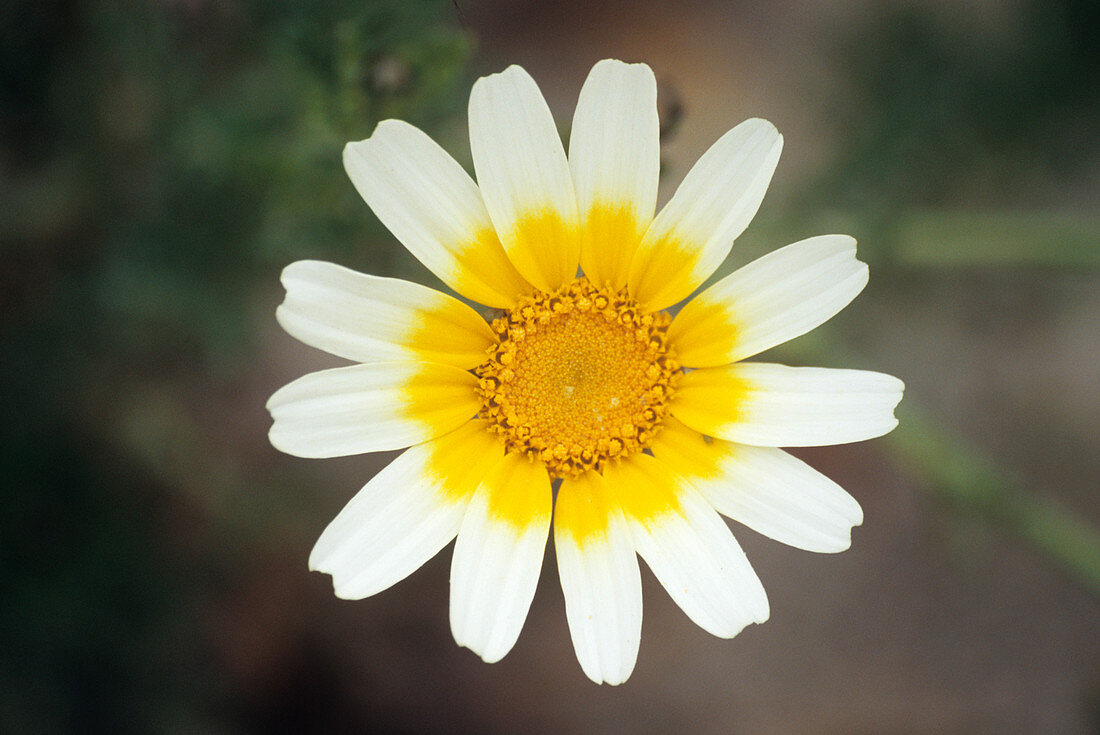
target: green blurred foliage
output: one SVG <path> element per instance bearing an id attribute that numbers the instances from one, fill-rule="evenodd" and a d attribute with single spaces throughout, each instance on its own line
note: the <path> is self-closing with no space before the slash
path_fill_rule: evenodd
<path id="1" fill-rule="evenodd" d="M 40 9 L 5 23 L 25 45 L 32 43 L 47 53 L 12 52 L 5 79 L 32 79 L 5 104 L 7 149 L 18 157 L 8 164 L 4 197 L 15 204 L 2 234 L 11 255 L 37 258 L 49 276 L 77 275 L 89 290 L 84 307 L 131 323 L 136 329 L 111 353 L 146 357 L 149 345 L 161 343 L 169 357 L 184 345 L 164 341 L 165 335 L 195 339 L 199 351 L 240 344 L 249 337 L 236 319 L 255 271 L 297 257 L 354 250 L 366 219 L 358 196 L 339 173 L 342 143 L 367 136 L 378 120 L 395 116 L 428 126 L 457 105 L 457 83 L 470 48 L 465 37 L 441 25 L 445 2 L 328 3 L 315 7 L 275 2 L 238 5 L 101 3 L 54 9 L 61 19 Z M 15 286 L 32 298 L 35 282 Z M 111 329 L 105 337 L 116 338 L 127 330 Z M 56 249 L 43 255 L 43 243 Z"/>
<path id="2" fill-rule="evenodd" d="M 238 375 L 254 338 L 248 311 L 257 283 L 276 284 L 278 270 L 292 259 L 321 255 L 385 272 L 389 250 L 370 244 L 376 225 L 341 171 L 343 142 L 368 136 L 378 120 L 396 116 L 430 128 L 459 107 L 470 41 L 449 24 L 453 7 L 445 0 L 222 3 L 218 2 L 93 1 L 4 4 L 0 12 L 0 200 L 0 384 L 4 385 L 0 433 L 0 477 L 4 478 L 0 559 L 5 578 L 0 603 L 0 729 L 10 732 L 201 730 L 219 694 L 217 678 L 202 674 L 193 642 L 197 603 L 210 583 L 171 551 L 189 509 L 168 489 L 176 479 L 164 467 L 190 472 L 212 457 L 203 451 L 194 412 L 180 405 L 189 375 Z M 199 559 L 207 576 L 217 578 L 220 559 Z M 140 410 L 130 424 L 111 424 L 130 405 Z M 278 492 L 278 478 L 262 477 L 269 491 Z"/>
<path id="3" fill-rule="evenodd" d="M 999 231 L 1037 213 L 1065 213 L 1081 218 L 1081 201 L 1061 201 L 1067 185 L 1087 190 L 1094 179 L 1094 163 L 1100 153 L 1096 124 L 1100 114 L 1100 43 L 1100 4 L 1090 0 L 1021 3 L 1010 21 L 996 15 L 1007 10 L 993 3 L 987 10 L 988 19 L 953 24 L 917 5 L 900 4 L 866 16 L 837 50 L 850 94 L 835 98 L 827 120 L 842 142 L 825 173 L 802 191 L 788 214 L 796 220 L 819 219 L 837 210 L 857 215 L 864 254 L 884 262 L 907 261 L 914 248 L 909 237 L 927 215 L 935 230 L 946 220 L 977 211 L 989 228 L 974 219 L 951 232 L 924 238 L 931 248 L 930 258 L 951 254 L 946 264 L 1011 265 L 1040 265 L 1049 252 L 1052 265 L 1097 264 L 1096 209 L 1068 227 L 1093 232 L 1093 237 L 1053 238 L 1032 224 L 1026 241 L 1011 248 L 1007 258 L 990 255 L 990 248 L 970 248 L 969 241 L 996 238 Z"/>

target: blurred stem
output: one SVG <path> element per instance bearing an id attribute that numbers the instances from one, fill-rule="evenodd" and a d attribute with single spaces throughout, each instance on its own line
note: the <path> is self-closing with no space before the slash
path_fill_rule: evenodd
<path id="1" fill-rule="evenodd" d="M 870 216 L 841 211 L 817 211 L 807 215 L 792 210 L 762 215 L 735 244 L 735 257 L 723 264 L 722 273 L 731 272 L 736 266 L 774 249 L 777 244 L 808 236 L 832 232 L 850 233 L 860 239 L 860 258 L 873 264 L 936 269 L 959 268 L 1016 268 L 1020 267 L 1100 269 L 1100 213 L 1028 211 L 919 210 L 884 209 Z"/>
<path id="2" fill-rule="evenodd" d="M 981 266 L 1037 266 L 1097 268 L 1100 264 L 1100 218 L 1094 215 L 1012 211 L 1008 212 L 959 210 L 903 213 L 896 219 L 893 258 L 898 264 L 940 267 Z"/>
<path id="3" fill-rule="evenodd" d="M 957 510 L 1002 528 L 1018 536 L 1043 555 L 1055 561 L 1092 591 L 1100 594 L 1100 533 L 1088 523 L 1044 496 L 1028 492 L 978 452 L 926 417 L 907 398 L 899 409 L 900 426 L 885 438 L 894 454 L 927 481 L 926 487 L 935 496 Z"/>

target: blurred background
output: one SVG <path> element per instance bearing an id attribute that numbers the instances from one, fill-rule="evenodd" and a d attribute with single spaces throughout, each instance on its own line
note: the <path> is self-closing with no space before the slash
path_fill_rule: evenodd
<path id="1" fill-rule="evenodd" d="M 1089 0 L 679 2 L 462 0 L 333 0 L 323 3 L 217 0 L 14 0 L 0 11 L 0 732 L 20 733 L 603 732 L 644 733 L 1100 733 L 1100 186 L 1100 5 Z M 771 598 L 772 620 L 725 642 L 696 629 L 644 570 L 645 620 L 634 677 L 618 689 L 591 685 L 575 662 L 551 552 L 522 638 L 507 659 L 490 667 L 451 641 L 447 619 L 449 549 L 399 585 L 363 602 L 336 600 L 327 577 L 306 571 L 307 554 L 324 525 L 391 456 L 372 455 L 320 462 L 284 457 L 268 446 L 265 399 L 285 382 L 337 361 L 294 342 L 274 324 L 282 266 L 307 257 L 439 285 L 379 224 L 343 174 L 340 148 L 391 116 L 423 126 L 468 166 L 465 103 L 474 78 L 518 62 L 538 80 L 565 134 L 586 70 L 605 56 L 650 63 L 659 78 L 664 141 L 663 202 L 708 144 L 745 117 L 767 117 L 786 135 L 784 155 L 761 212 L 718 275 L 783 244 L 826 231 L 855 234 L 872 273 L 866 293 L 826 326 L 768 355 L 779 361 L 884 370 L 907 381 L 899 430 L 882 440 L 798 452 L 853 493 L 867 513 L 849 551 L 833 556 L 802 553 L 735 527 Z"/>

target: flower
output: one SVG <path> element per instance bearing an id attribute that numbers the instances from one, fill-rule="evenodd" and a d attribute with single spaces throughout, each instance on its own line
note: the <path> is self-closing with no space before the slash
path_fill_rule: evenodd
<path id="1" fill-rule="evenodd" d="M 642 603 L 638 554 L 691 620 L 718 637 L 729 637 L 770 615 L 766 593 L 720 513 L 781 542 L 816 552 L 838 552 L 850 546 L 850 528 L 863 522 L 860 505 L 835 483 L 779 448 L 861 441 L 891 431 L 904 386 L 892 376 L 866 371 L 792 367 L 742 360 L 819 326 L 851 301 L 867 283 L 867 266 L 855 259 L 855 241 L 843 234 L 814 237 L 774 251 L 717 282 L 671 316 L 666 310 L 690 296 L 717 267 L 758 209 L 779 157 L 783 138 L 766 120 L 750 119 L 723 135 L 690 170 L 670 201 L 654 216 L 659 164 L 655 79 L 648 66 L 605 59 L 594 66 L 579 96 L 567 156 L 545 102 L 532 78 L 518 66 L 478 80 L 470 94 L 469 129 L 477 185 L 456 161 L 420 130 L 397 120 L 382 121 L 369 139 L 347 144 L 343 159 L 352 183 L 382 222 L 424 265 L 461 296 L 495 310 L 487 318 L 455 297 L 403 280 L 375 277 L 314 260 L 293 263 L 282 272 L 287 294 L 276 317 L 291 336 L 357 364 L 308 374 L 277 391 L 270 399 L 272 445 L 288 454 L 320 458 L 408 448 L 366 484 L 324 531 L 310 555 L 310 568 L 331 574 L 338 597 L 358 599 L 380 592 L 412 573 L 456 537 L 451 573 L 450 620 L 455 640 L 493 663 L 515 644 L 533 598 L 551 525 L 570 633 L 582 669 L 594 682 L 622 683 L 634 669 L 640 638 Z"/>

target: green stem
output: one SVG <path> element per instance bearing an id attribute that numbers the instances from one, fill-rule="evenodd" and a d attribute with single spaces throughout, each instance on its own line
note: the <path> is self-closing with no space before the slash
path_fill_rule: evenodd
<path id="1" fill-rule="evenodd" d="M 892 260 L 898 264 L 938 268 L 949 267 L 1050 267 L 1095 269 L 1100 266 L 1100 217 L 1095 214 L 1005 211 L 938 210 L 902 212 L 891 222 Z"/>
<path id="2" fill-rule="evenodd" d="M 926 490 L 958 511 L 970 515 L 1015 534 L 1040 553 L 1059 564 L 1092 591 L 1100 593 L 1100 532 L 1051 499 L 1026 491 L 1017 482 L 958 439 L 926 418 L 908 401 L 902 405 L 899 428 L 886 437 L 890 448 L 903 464 L 910 466 L 926 480 Z"/>

